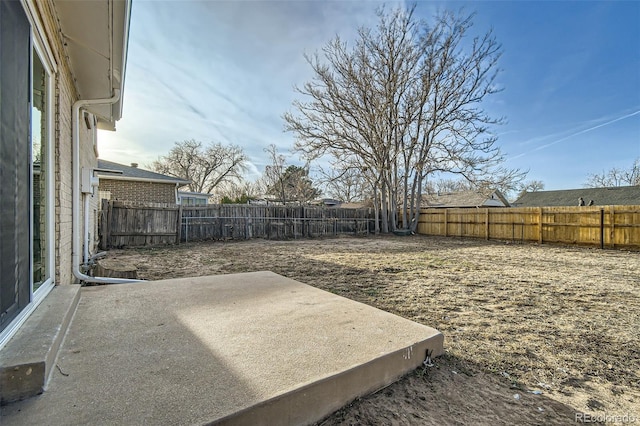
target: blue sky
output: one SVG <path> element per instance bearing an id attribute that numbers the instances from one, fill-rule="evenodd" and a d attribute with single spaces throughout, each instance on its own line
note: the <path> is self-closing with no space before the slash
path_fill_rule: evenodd
<path id="1" fill-rule="evenodd" d="M 267 161 L 264 148 L 273 143 L 286 155 L 294 142 L 294 135 L 283 132 L 282 114 L 290 108 L 296 94 L 292 89 L 313 77 L 302 53 L 317 51 L 338 33 L 344 40 L 352 40 L 358 26 L 376 24 L 375 8 L 382 3 L 371 1 L 133 1 L 123 116 L 115 132 L 99 132 L 100 158 L 127 164 L 133 161 L 145 165 L 167 153 L 176 141 L 192 139 L 242 145 L 250 160 L 250 180 L 260 175 Z M 489 113 L 507 118 L 505 124 L 494 129 L 507 160 L 503 166 L 529 170 L 528 179 L 543 180 L 547 190 L 582 187 L 589 174 L 615 167 L 628 167 L 640 153 L 640 2 L 600 1 L 548 2 L 496 1 L 488 2 L 417 2 L 417 14 L 429 21 L 438 8 L 475 10 L 474 30 L 481 33 L 491 28 L 504 50 L 498 82 L 505 89 L 482 104 Z M 300 164 L 298 156 L 290 153 L 289 163 Z"/>

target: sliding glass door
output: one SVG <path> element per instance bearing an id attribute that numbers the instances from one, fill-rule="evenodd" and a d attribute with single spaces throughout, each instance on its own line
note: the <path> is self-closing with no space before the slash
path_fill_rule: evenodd
<path id="1" fill-rule="evenodd" d="M 0 1 L 0 232 L 0 348 L 53 286 L 54 256 L 54 232 L 53 139 L 53 96 L 52 67 L 25 11 L 21 1 Z"/>

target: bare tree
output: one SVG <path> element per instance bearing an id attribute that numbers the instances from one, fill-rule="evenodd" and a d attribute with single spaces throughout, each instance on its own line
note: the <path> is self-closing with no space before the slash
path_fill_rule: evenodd
<path id="1" fill-rule="evenodd" d="M 270 164 L 266 166 L 261 179 L 261 186 L 263 187 L 264 193 L 276 193 L 278 198 L 284 203 L 286 204 L 287 200 L 286 193 L 286 186 L 283 178 L 286 167 L 285 164 L 285 157 L 277 151 L 275 144 L 272 144 L 263 150 L 269 155 Z"/>
<path id="2" fill-rule="evenodd" d="M 242 179 L 242 175 L 246 170 L 246 157 L 243 151 L 239 146 L 231 145 L 224 145 L 212 142 L 204 147 L 202 142 L 191 139 L 176 143 L 167 155 L 159 157 L 151 166 L 152 170 L 164 174 L 181 178 L 191 182 L 188 187 L 190 191 L 212 194 L 216 187 L 233 182 L 238 182 Z"/>
<path id="3" fill-rule="evenodd" d="M 368 200 L 372 199 L 372 188 L 370 176 L 367 174 L 368 169 L 358 164 L 356 158 L 336 158 L 331 161 L 328 170 L 320 169 L 320 184 L 324 186 L 326 194 L 334 198 L 346 202 L 352 202 Z"/>
<path id="4" fill-rule="evenodd" d="M 282 176 L 281 181 L 282 185 L 279 184 L 274 187 L 271 193 L 274 195 L 279 195 L 281 186 L 284 188 L 285 198 L 282 199 L 302 203 L 306 203 L 319 197 L 321 194 L 320 190 L 315 187 L 313 182 L 309 175 L 309 169 L 306 167 L 302 167 L 293 165 L 289 165 L 285 170 Z"/>
<path id="5" fill-rule="evenodd" d="M 519 198 L 528 192 L 535 192 L 544 190 L 545 186 L 544 182 L 540 180 L 532 180 L 526 181 L 521 183 L 516 199 Z"/>
<path id="6" fill-rule="evenodd" d="M 520 182 L 517 180 L 508 179 L 502 182 L 498 180 L 494 179 L 485 180 L 479 179 L 472 181 L 464 179 L 450 179 L 442 178 L 440 179 L 427 181 L 426 186 L 426 192 L 430 194 L 458 192 L 463 191 L 473 191 L 489 195 L 496 190 L 500 191 L 506 198 L 513 199 L 513 194 L 517 198 L 527 191 L 536 191 L 544 189 L 544 183 L 538 180 L 534 180 L 526 182 Z"/>
<path id="7" fill-rule="evenodd" d="M 640 185 L 640 157 L 637 157 L 628 169 L 621 169 L 614 167 L 607 171 L 604 171 L 600 174 L 590 174 L 584 187 L 614 187 L 631 185 L 629 186 Z"/>
<path id="8" fill-rule="evenodd" d="M 245 204 L 247 201 L 258 198 L 265 193 L 264 191 L 259 183 L 242 179 L 235 182 L 229 182 L 217 188 L 215 192 L 219 199 L 227 201 L 229 203 L 236 203 Z"/>
<path id="9" fill-rule="evenodd" d="M 292 165 L 287 165 L 285 157 L 278 153 L 276 146 L 272 144 L 264 150 L 269 155 L 271 163 L 265 167 L 260 183 L 265 193 L 274 196 L 282 203 L 294 202 L 305 203 L 314 199 L 321 195 L 321 191 L 315 187 L 313 182 L 309 175 L 309 169 L 308 165 L 304 167 Z"/>
<path id="10" fill-rule="evenodd" d="M 375 29 L 360 28 L 354 48 L 349 48 L 338 36 L 323 49 L 323 61 L 318 54 L 305 57 L 315 73 L 314 79 L 296 90 L 308 101 L 293 101 L 294 112 L 285 113 L 286 130 L 296 133 L 296 148 L 310 160 L 328 154 L 335 158 L 354 157 L 359 165 L 370 172 L 376 208 L 380 215 L 383 233 L 396 228 L 398 206 L 403 214 L 402 222 L 415 230 L 418 220 L 420 198 L 424 183 L 430 175 L 439 172 L 456 173 L 471 182 L 506 184 L 524 178 L 519 171 L 500 168 L 503 156 L 495 144 L 496 138 L 489 132 L 489 126 L 502 122 L 487 115 L 478 105 L 487 97 L 499 91 L 495 81 L 501 49 L 490 32 L 466 42 L 472 23 L 472 15 L 462 16 L 449 12 L 439 13 L 431 27 L 413 17 L 414 8 L 407 10 L 399 9 L 389 12 L 379 9 L 379 23 Z"/>
<path id="11" fill-rule="evenodd" d="M 478 188 L 476 184 L 463 179 L 440 179 L 436 180 L 431 180 L 427 182 L 426 187 L 426 192 L 431 194 L 438 193 L 447 193 L 464 191 L 473 190 L 477 190 Z"/>
<path id="12" fill-rule="evenodd" d="M 544 182 L 540 180 L 529 180 L 531 181 L 526 181 L 522 184 L 521 189 L 522 187 L 522 191 L 529 192 L 536 192 L 544 190 L 545 186 Z"/>

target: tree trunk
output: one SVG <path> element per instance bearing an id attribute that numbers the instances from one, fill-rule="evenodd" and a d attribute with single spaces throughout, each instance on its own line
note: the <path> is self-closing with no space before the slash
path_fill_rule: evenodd
<path id="1" fill-rule="evenodd" d="M 417 229 L 420 213 L 421 200 L 422 184 L 422 178 L 421 175 L 418 181 L 417 195 L 414 199 L 413 206 L 413 212 L 411 222 L 411 231 L 415 233 Z"/>
<path id="2" fill-rule="evenodd" d="M 405 162 L 404 185 L 403 193 L 402 212 L 402 221 L 404 229 L 408 229 L 408 222 L 411 216 L 408 217 L 409 203 L 408 205 L 409 200 L 408 189 L 408 167 Z"/>
<path id="3" fill-rule="evenodd" d="M 421 202 L 421 198 L 422 198 L 420 193 L 416 194 L 417 179 L 422 174 L 416 171 L 411 187 L 411 191 L 409 199 L 410 200 L 409 204 L 409 211 L 408 215 L 410 223 L 408 228 L 415 232 L 413 228 L 414 220 L 416 216 L 416 207 L 415 209 L 416 204 L 419 206 Z"/>
<path id="4" fill-rule="evenodd" d="M 388 200 L 387 201 L 388 196 L 387 192 L 388 190 L 388 186 L 385 182 L 386 179 L 383 179 L 381 191 L 381 216 L 382 228 L 381 233 L 388 233 L 389 229 Z"/>
<path id="5" fill-rule="evenodd" d="M 380 220 L 379 222 L 380 216 L 379 201 L 378 190 L 377 186 L 374 186 L 374 214 L 375 224 L 374 231 L 376 235 L 380 233 Z"/>

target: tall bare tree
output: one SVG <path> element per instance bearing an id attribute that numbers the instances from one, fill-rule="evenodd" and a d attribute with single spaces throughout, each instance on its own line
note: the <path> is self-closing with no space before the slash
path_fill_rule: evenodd
<path id="1" fill-rule="evenodd" d="M 521 182 L 508 181 L 504 183 L 493 181 L 485 181 L 481 180 L 471 181 L 462 178 L 454 179 L 448 179 L 443 178 L 435 180 L 429 180 L 426 185 L 426 192 L 430 194 L 458 192 L 463 191 L 474 191 L 488 195 L 497 189 L 507 198 L 512 200 L 517 198 L 526 192 L 532 192 L 539 191 L 544 189 L 544 182 L 537 180 L 533 180 Z"/>
<path id="2" fill-rule="evenodd" d="M 291 202 L 306 203 L 319 197 L 321 194 L 320 190 L 315 187 L 313 182 L 309 175 L 309 168 L 293 165 L 289 165 L 284 171 L 279 182 L 270 189 L 269 193 L 272 195 L 281 196 L 281 201 L 284 203 L 288 201 Z"/>
<path id="3" fill-rule="evenodd" d="M 253 199 L 259 198 L 264 192 L 259 182 L 255 181 L 248 181 L 243 179 L 233 182 L 228 182 L 216 188 L 215 192 L 218 198 L 229 203 L 235 203 L 244 204 Z"/>
<path id="4" fill-rule="evenodd" d="M 430 180 L 426 185 L 426 192 L 430 194 L 459 192 L 462 191 L 475 190 L 479 189 L 475 184 L 464 179 L 446 179 L 443 178 L 435 180 Z"/>
<path id="5" fill-rule="evenodd" d="M 640 157 L 637 157 L 628 169 L 612 168 L 607 171 L 604 171 L 600 174 L 590 174 L 585 185 L 587 187 L 605 187 L 628 186 L 640 185 Z"/>
<path id="6" fill-rule="evenodd" d="M 521 184 L 516 198 L 519 198 L 527 192 L 535 192 L 544 190 L 545 186 L 544 182 L 540 180 L 529 180 L 531 181 L 526 181 Z"/>
<path id="7" fill-rule="evenodd" d="M 372 186 L 370 182 L 370 177 L 367 172 L 368 170 L 357 163 L 357 159 L 352 158 L 336 158 L 330 161 L 330 167 L 326 170 L 322 167 L 319 173 L 320 179 L 320 183 L 325 189 L 327 195 L 344 202 L 352 202 L 370 200 L 373 198 L 372 193 Z"/>
<path id="8" fill-rule="evenodd" d="M 287 200 L 286 186 L 284 178 L 284 173 L 286 168 L 284 155 L 279 153 L 275 144 L 272 144 L 263 150 L 269 155 L 270 164 L 266 165 L 260 183 L 263 188 L 264 193 L 278 194 L 276 195 L 282 202 L 286 204 Z"/>
<path id="9" fill-rule="evenodd" d="M 266 194 L 274 196 L 284 204 L 291 202 L 305 203 L 314 199 L 321 195 L 321 191 L 317 189 L 309 175 L 309 166 L 304 167 L 292 165 L 287 165 L 285 157 L 278 153 L 276 146 L 272 144 L 264 150 L 269 156 L 271 164 L 267 165 L 261 179 L 261 184 Z"/>
<path id="10" fill-rule="evenodd" d="M 189 190 L 195 192 L 207 193 L 212 194 L 215 188 L 227 184 L 240 182 L 245 171 L 247 158 L 241 147 L 234 145 L 224 145 L 212 142 L 205 146 L 202 142 L 191 139 L 176 143 L 167 155 L 159 157 L 151 166 L 152 170 L 164 174 L 181 178 L 190 181 Z"/>
<path id="11" fill-rule="evenodd" d="M 360 166 L 370 171 L 383 232 L 395 229 L 398 222 L 397 211 L 401 207 L 403 222 L 415 230 L 418 221 L 420 194 L 428 177 L 438 171 L 457 174 L 472 182 L 507 182 L 522 179 L 523 173 L 498 167 L 504 158 L 496 145 L 496 137 L 490 133 L 490 127 L 502 121 L 486 114 L 479 104 L 487 97 L 499 91 L 496 79 L 501 48 L 491 33 L 468 40 L 473 15 L 463 15 L 445 11 L 436 16 L 432 26 L 414 18 L 414 8 L 378 11 L 379 22 L 376 28 L 360 28 L 353 48 L 337 37 L 325 46 L 322 59 L 319 54 L 305 56 L 314 73 L 314 79 L 296 90 L 306 99 L 293 102 L 294 111 L 284 114 L 285 128 L 297 136 L 296 148 L 311 160 L 328 153 L 334 157 L 355 157 Z"/>

